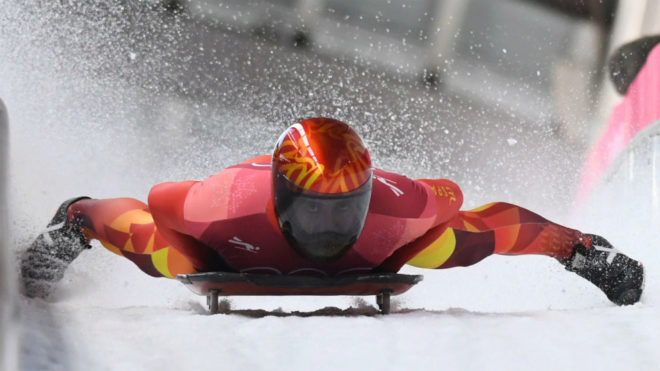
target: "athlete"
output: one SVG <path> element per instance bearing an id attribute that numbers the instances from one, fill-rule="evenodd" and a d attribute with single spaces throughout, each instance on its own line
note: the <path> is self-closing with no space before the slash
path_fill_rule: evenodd
<path id="1" fill-rule="evenodd" d="M 26 296 L 46 297 L 71 261 L 95 239 L 109 250 L 130 260 L 150 276 L 173 278 L 177 275 L 211 271 L 244 272 L 273 275 L 334 276 L 379 272 L 396 272 L 404 265 L 439 269 L 472 265 L 493 254 L 517 255 L 540 254 L 555 258 L 569 270 L 587 279 L 601 289 L 612 302 L 621 305 L 635 304 L 642 294 L 644 271 L 642 265 L 613 248 L 604 238 L 561 226 L 518 206 L 496 202 L 470 211 L 460 211 L 463 198 L 460 188 L 451 181 L 443 179 L 412 179 L 372 167 L 369 153 L 357 133 L 343 122 L 328 118 L 309 118 L 290 126 L 278 140 L 273 154 L 250 159 L 203 180 L 165 183 L 154 186 L 149 193 L 147 204 L 132 198 L 106 199 L 74 198 L 63 203 L 46 229 L 25 252 L 22 262 L 22 275 Z"/>

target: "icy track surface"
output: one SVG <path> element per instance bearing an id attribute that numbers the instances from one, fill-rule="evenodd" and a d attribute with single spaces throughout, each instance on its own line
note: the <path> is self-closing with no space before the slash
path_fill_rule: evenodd
<path id="1" fill-rule="evenodd" d="M 0 15 L 0 94 L 9 108 L 11 127 L 10 189 L 11 231 L 16 254 L 43 229 L 59 204 L 66 198 L 85 194 L 95 197 L 133 197 L 145 200 L 150 186 L 161 181 L 199 179 L 250 156 L 269 152 L 278 133 L 294 118 L 312 114 L 331 115 L 353 122 L 369 144 L 378 166 L 414 177 L 458 177 L 465 190 L 468 208 L 493 200 L 518 202 L 565 224 L 604 235 L 620 249 L 644 262 L 648 272 L 646 291 L 641 303 L 630 307 L 615 307 L 595 287 L 545 257 L 491 257 L 472 267 L 434 272 L 407 268 L 402 273 L 424 274 L 425 280 L 404 295 L 393 298 L 393 314 L 377 316 L 373 297 L 234 297 L 223 303 L 226 313 L 208 316 L 204 301 L 173 280 L 151 278 L 97 244 L 73 263 L 56 291 L 48 301 L 19 298 L 21 348 L 19 358 L 23 370 L 372 370 L 660 370 L 659 233 L 644 214 L 605 212 L 569 220 L 554 181 L 571 175 L 555 171 L 571 159 L 553 157 L 552 134 L 495 116 L 459 99 L 395 87 L 386 88 L 362 78 L 364 71 L 350 66 L 341 68 L 297 52 L 262 44 L 246 47 L 247 39 L 233 34 L 211 47 L 189 40 L 189 25 L 137 10 L 143 30 L 134 30 L 124 13 L 111 5 L 90 9 L 55 1 L 67 10 L 3 4 L 6 15 Z M 201 53 L 225 45 L 219 58 L 209 59 L 221 67 L 212 74 L 188 66 L 190 53 L 181 44 Z M 616 186 L 603 191 L 609 203 L 625 202 Z M 483 154 L 484 135 L 495 136 L 497 151 Z M 437 145 L 414 151 L 399 139 Z M 404 101 L 393 104 L 382 90 L 393 90 Z M 494 168 L 493 173 L 468 171 L 470 165 Z M 513 166 L 507 165 L 522 152 L 531 156 Z M 552 164 L 553 173 L 538 171 L 538 164 Z M 84 21 L 100 12 L 104 22 Z M 139 32 L 158 36 L 146 43 Z M 246 54 L 256 72 L 246 71 Z M 293 81 L 294 89 L 272 75 Z M 517 138 L 516 147 L 506 142 Z"/>

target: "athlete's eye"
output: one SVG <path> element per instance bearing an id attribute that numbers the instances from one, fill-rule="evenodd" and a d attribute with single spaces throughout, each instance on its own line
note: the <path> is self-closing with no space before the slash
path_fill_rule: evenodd
<path id="1" fill-rule="evenodd" d="M 309 212 L 314 213 L 318 212 L 320 207 L 317 202 L 311 202 L 311 201 L 305 203 L 305 210 Z"/>
<path id="2" fill-rule="evenodd" d="M 336 207 L 339 211 L 348 211 L 350 207 L 350 202 L 346 201 L 342 201 L 337 204 Z"/>

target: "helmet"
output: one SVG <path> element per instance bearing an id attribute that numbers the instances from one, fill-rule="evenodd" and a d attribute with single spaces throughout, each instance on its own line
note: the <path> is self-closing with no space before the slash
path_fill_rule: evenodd
<path id="1" fill-rule="evenodd" d="M 272 179 L 275 211 L 281 230 L 294 250 L 304 257 L 316 262 L 328 262 L 338 259 L 355 243 L 361 232 L 365 222 L 371 196 L 372 170 L 369 153 L 356 132 L 343 122 L 327 118 L 309 118 L 291 126 L 279 137 L 272 159 Z"/>

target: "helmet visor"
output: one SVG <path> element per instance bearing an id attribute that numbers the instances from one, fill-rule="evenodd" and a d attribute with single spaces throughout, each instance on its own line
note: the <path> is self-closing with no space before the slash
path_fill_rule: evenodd
<path id="1" fill-rule="evenodd" d="M 280 179 L 289 184 L 280 184 L 287 191 L 276 193 L 281 197 L 276 197 L 276 208 L 281 229 L 293 248 L 304 257 L 317 262 L 326 262 L 335 260 L 342 256 L 357 240 L 362 230 L 368 212 L 371 193 L 371 179 L 358 189 L 349 193 L 329 195 L 306 191 L 293 191 L 290 187 L 297 187 L 285 179 Z"/>

